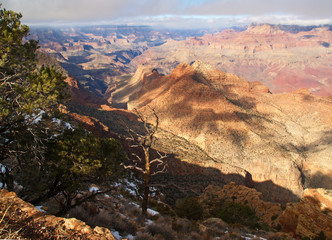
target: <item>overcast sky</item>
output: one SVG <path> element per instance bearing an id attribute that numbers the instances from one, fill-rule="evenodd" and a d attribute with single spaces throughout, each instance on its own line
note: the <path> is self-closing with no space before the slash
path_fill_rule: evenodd
<path id="1" fill-rule="evenodd" d="M 104 24 L 155 25 L 169 27 L 185 28 L 206 27 L 219 27 L 255 23 L 295 24 L 308 25 L 332 24 L 332 0 L 0 0 L 5 8 L 23 13 L 23 22 L 27 24 L 62 24 L 66 23 L 77 24 L 84 24 L 89 23 Z"/>

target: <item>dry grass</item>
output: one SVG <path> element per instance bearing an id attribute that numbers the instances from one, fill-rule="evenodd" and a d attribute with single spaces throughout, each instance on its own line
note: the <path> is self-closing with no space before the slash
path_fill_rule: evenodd
<path id="1" fill-rule="evenodd" d="M 159 236 L 159 239 L 169 240 L 173 240 L 176 239 L 176 232 L 174 232 L 171 226 L 166 224 L 167 223 L 153 223 L 149 225 L 148 225 L 146 229 L 146 231 L 150 233 L 153 236 Z"/>
<path id="2" fill-rule="evenodd" d="M 34 222 L 31 217 L 30 217 L 18 207 L 13 205 L 5 204 L 0 207 L 0 217 L 1 215 L 0 224 L 0 239 L 67 239 L 69 235 L 66 232 L 66 236 L 62 235 L 61 233 L 56 231 L 56 229 L 50 227 L 46 227 L 39 223 Z M 73 236 L 72 239 L 78 239 Z"/>
<path id="3" fill-rule="evenodd" d="M 144 232 L 142 233 L 138 233 L 136 237 L 133 239 L 138 240 L 155 240 L 155 238 L 149 233 Z"/>
<path id="4" fill-rule="evenodd" d="M 0 226 L 0 238 L 3 239 L 15 239 L 20 238 L 20 234 L 19 234 L 22 228 L 16 229 L 18 230 L 13 230 L 8 220 L 8 218 L 5 218 L 9 215 L 8 214 L 9 209 L 10 211 L 11 205 L 10 205 L 6 207 L 4 211 L 1 211 L 2 217 L 1 215 Z"/>
<path id="5" fill-rule="evenodd" d="M 70 211 L 69 216 L 80 220 L 84 222 L 91 227 L 95 227 L 97 226 L 109 228 L 110 226 L 109 221 L 110 223 L 110 215 L 108 211 L 102 210 L 97 214 L 92 214 L 81 206 L 79 206 L 71 210 Z"/>

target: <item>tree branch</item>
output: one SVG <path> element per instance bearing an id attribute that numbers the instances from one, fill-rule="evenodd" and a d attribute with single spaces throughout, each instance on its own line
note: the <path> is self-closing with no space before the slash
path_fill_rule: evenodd
<path id="1" fill-rule="evenodd" d="M 167 172 L 166 171 L 166 167 L 169 165 L 166 163 L 164 163 L 163 168 L 160 170 L 154 172 L 150 175 L 153 176 L 159 174 Z"/>

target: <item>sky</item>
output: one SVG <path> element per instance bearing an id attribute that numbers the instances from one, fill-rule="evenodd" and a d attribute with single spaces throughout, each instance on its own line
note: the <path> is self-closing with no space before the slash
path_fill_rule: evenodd
<path id="1" fill-rule="evenodd" d="M 173 28 L 207 28 L 224 27 L 257 23 L 288 24 L 311 25 L 332 24 L 332 0 L 0 0 L 4 8 L 23 13 L 22 21 L 26 24 L 35 25 L 56 25 L 69 24 L 73 25 L 98 24 L 117 24 L 140 25 L 148 25 Z"/>

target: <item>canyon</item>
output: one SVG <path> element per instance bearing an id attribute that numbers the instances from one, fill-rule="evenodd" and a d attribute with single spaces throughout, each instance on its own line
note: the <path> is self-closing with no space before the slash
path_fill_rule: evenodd
<path id="1" fill-rule="evenodd" d="M 190 164 L 197 164 L 204 168 L 214 168 L 227 175 L 237 174 L 237 182 L 252 186 L 261 191 L 267 200 L 281 202 L 295 201 L 302 197 L 304 188 L 332 188 L 331 143 L 331 98 L 322 96 L 331 95 L 331 31 L 329 27 L 293 27 L 270 25 L 265 25 L 252 25 L 244 30 L 227 29 L 216 33 L 208 33 L 201 31 L 183 33 L 173 32 L 159 32 L 148 28 L 122 26 L 48 30 L 33 30 L 32 35 L 40 40 L 42 50 L 56 58 L 68 74 L 74 103 L 69 109 L 72 117 L 86 122 L 86 126 L 90 129 L 96 126 L 98 134 L 118 135 L 122 136 L 126 134 L 126 125 L 136 125 L 135 117 L 130 110 L 137 109 L 146 114 L 147 105 L 153 107 L 160 117 L 161 129 L 156 148 Z M 183 171 L 193 176 L 196 172 L 189 167 L 184 167 Z M 172 141 L 181 145 L 181 150 L 175 149 Z M 196 149 L 194 154 L 189 154 L 189 149 Z M 225 183 L 234 177 L 221 181 Z"/>
<path id="2" fill-rule="evenodd" d="M 331 130 L 332 108 L 331 99 L 312 95 L 307 89 L 300 89 L 291 93 L 277 94 L 272 94 L 266 86 L 258 82 L 248 82 L 234 74 L 225 73 L 203 62 L 197 61 L 192 64 L 179 64 L 170 75 L 160 75 L 153 67 L 143 66 L 139 67 L 135 75 L 121 88 L 112 92 L 110 99 L 118 104 L 126 101 L 128 109 L 137 109 L 145 114 L 149 114 L 149 107 L 154 108 L 160 119 L 160 127 L 198 147 L 210 157 L 210 161 L 195 159 L 195 163 L 201 166 L 214 168 L 226 173 L 242 174 L 244 179 L 249 176 L 254 187 L 263 193 L 264 197 L 270 201 L 285 202 L 294 201 L 302 197 L 304 188 L 322 188 L 332 189 L 332 166 L 330 162 L 332 150 L 331 143 Z M 172 147 L 162 150 L 176 155 Z"/>
<path id="3" fill-rule="evenodd" d="M 149 123 L 154 125 L 153 108 L 159 119 L 159 127 L 151 156 L 157 155 L 156 150 L 167 155 L 168 168 L 165 174 L 153 176 L 151 181 L 159 187 L 166 202 L 173 206 L 176 200 L 188 196 L 198 196 L 208 191 L 219 191 L 220 198 L 231 199 L 235 196 L 238 201 L 257 210 L 256 214 L 271 226 L 275 227 L 279 224 L 282 231 L 303 237 L 315 237 L 322 231 L 330 237 L 332 173 L 332 74 L 331 27 L 293 27 L 270 25 L 252 25 L 245 29 L 229 29 L 214 33 L 196 31 L 183 33 L 151 30 L 147 28 L 122 27 L 33 30 L 32 35 L 40 40 L 42 51 L 57 59 L 57 63 L 41 54 L 44 62 L 51 62 L 66 73 L 72 100 L 62 111 L 83 124 L 86 128 L 100 136 L 118 138 L 129 154 L 131 150 L 127 141 L 128 127 L 141 131 L 144 127 L 135 114 L 135 110 L 144 115 Z"/>
<path id="4" fill-rule="evenodd" d="M 332 33 L 330 27 L 318 27 L 304 30 L 300 29 L 295 31 L 282 26 L 270 25 L 251 25 L 244 31 L 236 31 L 232 29 L 227 29 L 217 33 L 191 37 L 181 41 L 168 40 L 165 44 L 151 48 L 146 51 L 132 60 L 131 64 L 151 64 L 156 67 L 161 66 L 169 74 L 172 69 L 178 64 L 184 62 L 190 63 L 193 61 L 200 60 L 206 62 L 220 70 L 227 72 L 234 73 L 244 78 L 249 81 L 258 81 L 268 86 L 271 92 L 276 93 L 288 92 L 304 87 L 309 89 L 314 95 L 328 96 L 332 94 L 331 86 L 332 82 L 331 76 L 332 72 L 331 64 L 332 56 L 330 44 L 331 44 Z"/>
<path id="5" fill-rule="evenodd" d="M 150 27 L 138 26 L 107 26 L 40 28 L 36 27 L 31 29 L 31 38 L 39 40 L 42 50 L 55 57 L 68 72 L 78 78 L 82 85 L 100 95 L 104 94 L 108 86 L 118 77 L 124 74 L 132 74 L 140 64 L 152 65 L 164 74 L 168 74 L 180 63 L 189 63 L 198 60 L 208 63 L 222 71 L 232 73 L 242 77 L 248 81 L 258 81 L 263 83 L 274 93 L 288 92 L 301 88 L 308 88 L 314 95 L 327 96 L 332 95 L 332 72 L 331 68 L 332 54 L 330 45 L 332 36 L 331 26 L 307 27 L 263 24 L 246 27 L 225 29 L 217 32 L 212 32 L 208 30 L 184 30 L 154 29 Z"/>

